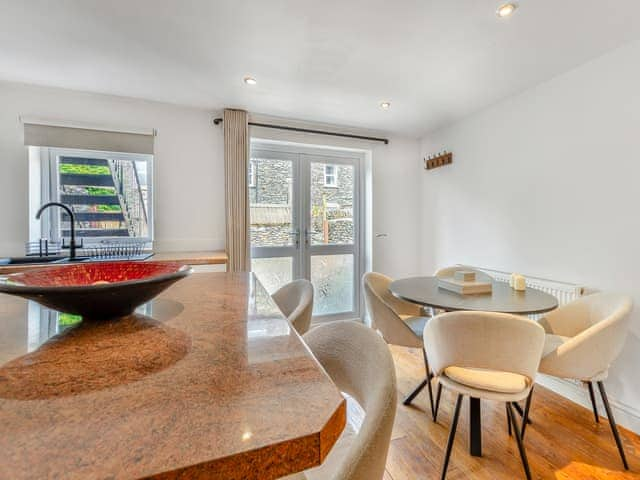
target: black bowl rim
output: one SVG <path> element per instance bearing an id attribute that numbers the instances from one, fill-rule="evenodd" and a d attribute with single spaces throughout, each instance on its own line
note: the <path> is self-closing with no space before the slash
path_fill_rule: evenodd
<path id="1" fill-rule="evenodd" d="M 16 283 L 8 283 L 13 279 L 20 276 L 27 272 L 21 272 L 7 275 L 0 278 L 0 293 L 5 293 L 9 294 L 14 293 L 35 294 L 58 293 L 90 293 L 107 291 L 124 287 L 153 284 L 161 282 L 183 278 L 189 275 L 194 271 L 192 266 L 183 263 L 176 271 L 147 278 L 108 283 L 106 284 L 82 285 L 42 286 L 27 285 Z M 100 262 L 101 264 L 112 263 L 140 263 L 169 264 L 174 263 L 179 265 L 179 262 L 151 262 L 147 261 L 137 262 L 115 261 L 117 262 Z M 50 268 L 37 269 L 39 270 L 46 270 Z"/>

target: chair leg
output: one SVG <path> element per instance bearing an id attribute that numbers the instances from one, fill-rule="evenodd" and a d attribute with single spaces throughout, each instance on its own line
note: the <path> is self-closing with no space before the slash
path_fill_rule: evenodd
<path id="1" fill-rule="evenodd" d="M 528 396 L 526 400 L 525 406 L 522 423 L 522 430 L 521 435 L 524 440 L 525 433 L 526 427 L 529 422 L 529 413 L 532 399 L 533 391 L 533 387 L 532 387 Z"/>
<path id="2" fill-rule="evenodd" d="M 513 401 L 513 405 L 516 410 L 522 417 L 522 424 L 523 424 L 521 433 L 523 438 L 525 433 L 526 425 L 532 423 L 529 418 L 529 413 L 531 398 L 532 398 L 533 388 L 527 398 L 524 410 L 522 410 L 518 403 L 514 402 Z M 512 432 L 511 423 L 509 419 L 508 410 L 507 406 L 507 414 L 508 432 L 509 436 L 512 436 Z"/>
<path id="3" fill-rule="evenodd" d="M 508 402 L 506 405 L 505 403 L 506 417 L 508 425 L 508 435 L 511 436 L 512 436 L 512 431 L 511 422 L 509 414 Z"/>
<path id="4" fill-rule="evenodd" d="M 593 411 L 596 424 L 597 423 L 599 423 L 599 417 L 594 391 L 593 384 L 590 380 L 587 384 Z"/>
<path id="5" fill-rule="evenodd" d="M 517 413 L 524 419 L 524 411 L 520 405 L 516 402 L 513 402 L 512 404 Z M 532 424 L 532 421 L 528 418 L 526 419 L 527 423 Z"/>
<path id="6" fill-rule="evenodd" d="M 434 413 L 434 400 L 432 387 L 431 382 L 433 375 L 430 370 L 425 350 L 423 348 L 423 356 L 425 367 L 426 375 L 426 379 L 417 386 L 403 401 L 403 405 L 410 405 L 417 395 L 426 387 L 428 388 L 429 397 L 430 403 L 430 408 L 433 419 Z"/>
<path id="7" fill-rule="evenodd" d="M 449 462 L 452 448 L 454 441 L 461 407 L 463 398 L 463 394 L 458 394 L 458 395 L 449 434 L 441 476 L 441 480 L 443 480 L 446 478 L 446 474 Z"/>
<path id="8" fill-rule="evenodd" d="M 435 416 L 435 411 L 434 406 L 435 406 L 431 379 L 432 381 L 433 375 L 430 370 L 426 352 L 426 351 L 423 347 L 423 356 L 425 367 L 428 391 L 432 416 L 433 419 Z"/>
<path id="9" fill-rule="evenodd" d="M 442 391 L 442 384 L 438 382 L 438 387 L 437 391 L 435 404 L 433 416 L 433 421 L 437 423 L 437 418 Z"/>
<path id="10" fill-rule="evenodd" d="M 531 474 L 527 458 L 522 439 L 520 430 L 518 426 L 514 411 L 512 407 L 512 403 L 507 403 L 507 410 L 509 418 L 513 428 L 514 436 L 515 436 L 523 466 L 527 480 L 531 480 Z"/>
<path id="11" fill-rule="evenodd" d="M 598 381 L 597 383 L 605 408 L 612 432 L 614 436 L 625 470 L 629 469 L 626 457 L 622 443 L 619 434 L 616 423 L 611 410 L 606 392 L 602 381 Z"/>
<path id="12" fill-rule="evenodd" d="M 428 381 L 429 380 L 425 379 L 403 400 L 403 405 L 410 405 L 416 396 L 427 386 Z"/>

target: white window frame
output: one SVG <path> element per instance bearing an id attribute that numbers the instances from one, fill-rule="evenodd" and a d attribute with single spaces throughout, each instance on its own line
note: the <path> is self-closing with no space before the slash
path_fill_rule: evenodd
<path id="1" fill-rule="evenodd" d="M 255 161 L 251 160 L 249 161 L 248 170 L 248 188 L 252 188 L 256 187 L 257 181 L 257 169 L 256 171 L 257 166 Z"/>
<path id="2" fill-rule="evenodd" d="M 324 166 L 324 187 L 334 188 L 338 188 L 338 169 L 337 165 L 333 164 L 328 164 Z M 327 173 L 328 168 L 333 169 L 333 173 Z M 332 181 L 328 181 L 328 179 L 333 179 Z"/>
<path id="3" fill-rule="evenodd" d="M 140 162 L 144 160 L 147 164 L 147 205 L 148 237 L 135 237 L 137 242 L 152 242 L 154 238 L 154 168 L 153 155 L 76 149 L 40 147 L 29 147 L 33 148 L 39 148 L 40 152 L 41 186 L 41 192 L 29 192 L 33 200 L 39 197 L 39 203 L 43 204 L 54 201 L 59 203 L 59 186 L 58 167 L 59 157 L 69 157 L 104 158 L 116 160 L 123 160 Z M 60 214 L 58 209 L 52 208 L 42 216 L 40 238 L 48 238 L 54 241 L 62 241 L 61 229 L 59 224 Z M 93 245 L 105 242 L 131 241 L 133 237 L 115 237 L 101 236 L 99 237 L 88 237 L 78 238 L 77 241 L 83 240 L 86 246 Z M 32 242 L 38 238 L 31 238 Z"/>

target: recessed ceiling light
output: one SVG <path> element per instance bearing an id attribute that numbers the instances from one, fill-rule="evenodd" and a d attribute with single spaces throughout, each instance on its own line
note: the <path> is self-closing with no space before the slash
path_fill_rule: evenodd
<path id="1" fill-rule="evenodd" d="M 390 102 L 386 101 L 380 103 L 380 108 L 384 110 L 388 110 L 390 108 L 391 104 Z"/>
<path id="2" fill-rule="evenodd" d="M 512 3 L 507 3 L 502 5 L 497 9 L 496 13 L 499 17 L 504 18 L 510 16 L 516 10 L 517 6 L 516 4 Z"/>
<path id="3" fill-rule="evenodd" d="M 250 85 L 256 85 L 257 83 L 256 79 L 252 77 L 248 76 L 245 76 L 243 80 L 245 84 Z"/>

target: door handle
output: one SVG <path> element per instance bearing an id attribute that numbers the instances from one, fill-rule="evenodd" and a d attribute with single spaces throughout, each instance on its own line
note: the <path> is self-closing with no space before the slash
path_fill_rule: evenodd
<path id="1" fill-rule="evenodd" d="M 305 239 L 306 245 L 308 245 L 310 244 L 311 236 L 315 234 L 321 234 L 321 232 L 318 232 L 313 230 L 309 230 L 305 229 Z"/>
<path id="2" fill-rule="evenodd" d="M 289 236 L 294 237 L 295 237 L 295 243 L 296 247 L 299 247 L 300 239 L 300 230 L 298 229 L 294 229 L 296 230 L 291 230 L 288 232 Z"/>

